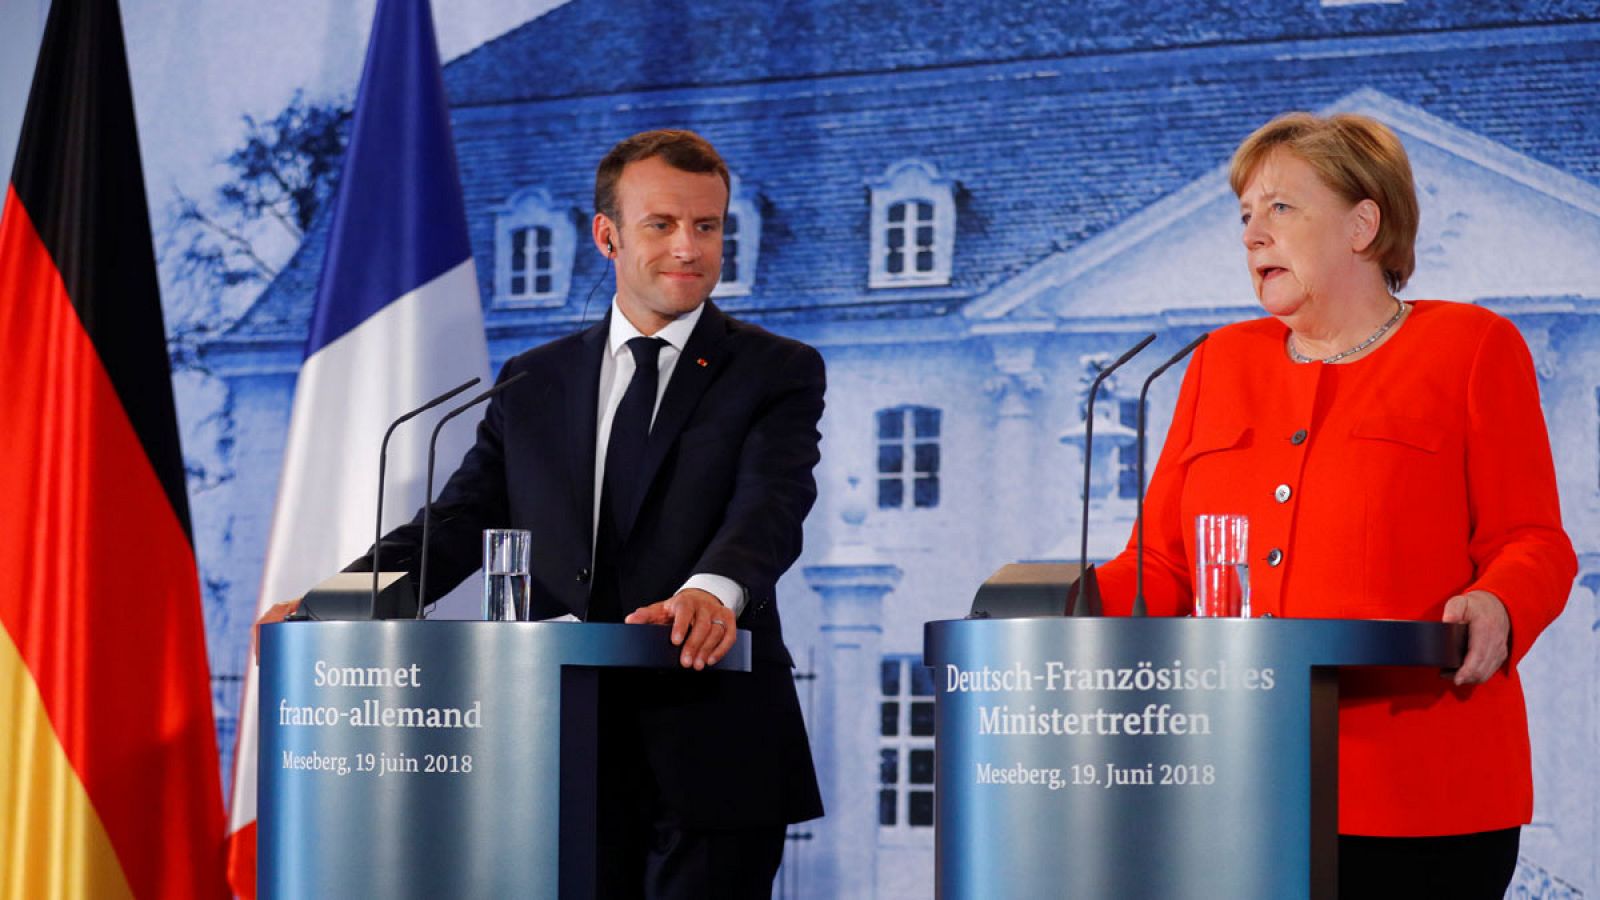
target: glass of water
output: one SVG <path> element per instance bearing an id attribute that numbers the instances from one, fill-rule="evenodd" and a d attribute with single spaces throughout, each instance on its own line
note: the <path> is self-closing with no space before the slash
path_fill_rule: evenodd
<path id="1" fill-rule="evenodd" d="M 530 617 L 530 554 L 531 532 L 520 529 L 486 529 L 483 533 L 484 589 L 484 619 L 490 621 L 527 621 Z"/>
<path id="2" fill-rule="evenodd" d="M 1196 518 L 1195 616 L 1200 617 L 1250 617 L 1250 591 L 1248 559 L 1248 520 L 1246 516 L 1235 514 L 1200 514 Z"/>

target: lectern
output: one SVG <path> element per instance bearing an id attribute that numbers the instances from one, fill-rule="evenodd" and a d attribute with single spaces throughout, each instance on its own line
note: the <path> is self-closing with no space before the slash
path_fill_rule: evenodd
<path id="1" fill-rule="evenodd" d="M 266 898 L 335 897 L 435 898 L 446 897 L 592 898 L 594 889 L 595 698 L 600 667 L 676 668 L 679 654 L 665 627 L 611 624 L 436 621 L 290 622 L 262 626 L 258 790 L 258 890 Z M 749 671 L 749 634 L 743 631 L 717 669 Z"/>
<path id="2" fill-rule="evenodd" d="M 1105 618 L 1019 618 L 930 622 L 925 627 L 925 656 L 936 685 L 935 853 L 937 895 L 942 898 L 1332 898 L 1336 893 L 1337 763 L 1337 668 L 1343 666 L 1457 666 L 1460 662 L 1465 626 L 1418 622 L 1282 619 Z"/>

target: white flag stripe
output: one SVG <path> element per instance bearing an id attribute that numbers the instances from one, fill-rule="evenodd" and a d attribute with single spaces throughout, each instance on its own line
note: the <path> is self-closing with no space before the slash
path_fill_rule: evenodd
<path id="1" fill-rule="evenodd" d="M 258 616 L 273 604 L 295 599 L 366 551 L 373 538 L 379 445 L 389 423 L 404 412 L 475 376 L 488 380 L 488 359 L 474 265 L 470 258 L 430 282 L 399 298 L 305 361 L 297 382 L 257 612 Z M 384 519 L 385 531 L 411 518 L 424 500 L 428 435 L 449 404 L 402 425 L 390 443 Z M 257 668 L 253 656 L 247 672 L 237 749 L 230 832 L 248 824 L 256 818 Z M 439 481 L 452 470 L 471 444 L 477 414 L 454 420 L 441 434 L 438 453 Z"/>

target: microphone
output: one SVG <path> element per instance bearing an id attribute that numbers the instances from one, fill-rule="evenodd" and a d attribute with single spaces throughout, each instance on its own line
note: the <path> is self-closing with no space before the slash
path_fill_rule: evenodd
<path id="1" fill-rule="evenodd" d="M 389 425 L 383 437 L 380 448 L 380 460 L 378 472 L 378 488 L 375 539 L 372 552 L 372 567 L 371 608 L 375 615 L 378 608 L 381 566 L 379 561 L 382 533 L 382 520 L 385 484 L 387 447 L 391 436 L 399 425 L 447 401 L 481 381 L 477 376 L 430 400 L 423 405 L 401 415 Z"/>
<path id="2" fill-rule="evenodd" d="M 427 470 L 425 502 L 423 509 L 423 528 L 417 604 L 417 620 L 425 619 L 428 550 L 430 537 L 431 511 L 433 500 L 433 480 L 437 440 L 443 426 L 453 418 L 484 401 L 525 377 L 528 373 L 524 371 L 516 374 L 480 393 L 470 400 L 456 407 L 442 416 L 434 428 L 430 437 Z"/>
<path id="3" fill-rule="evenodd" d="M 1136 617 L 1147 616 L 1147 609 L 1143 590 L 1144 584 L 1144 522 L 1143 509 L 1145 486 L 1146 428 L 1146 397 L 1151 384 L 1168 369 L 1187 356 L 1209 337 L 1209 333 L 1202 333 L 1154 370 L 1144 382 L 1140 392 L 1137 419 L 1137 477 L 1138 481 L 1136 523 L 1136 595 L 1131 614 Z"/>
<path id="4" fill-rule="evenodd" d="M 1156 334 L 1150 333 L 1100 372 L 1093 380 L 1089 389 L 1086 411 L 1084 454 L 1083 503 L 1081 520 L 1080 571 L 1077 589 L 1070 598 L 1067 616 L 1081 615 L 1099 616 L 1101 607 L 1098 586 L 1087 560 L 1087 544 L 1092 454 L 1093 411 L 1097 392 L 1104 380 L 1155 340 Z"/>

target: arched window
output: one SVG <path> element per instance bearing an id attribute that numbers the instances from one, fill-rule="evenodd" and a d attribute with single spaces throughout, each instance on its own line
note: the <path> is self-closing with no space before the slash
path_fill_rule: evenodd
<path id="1" fill-rule="evenodd" d="M 869 181 L 872 208 L 869 288 L 947 285 L 951 280 L 955 224 L 954 183 L 940 176 L 931 164 L 918 160 L 909 160 L 891 165 L 881 178 Z"/>
<path id="2" fill-rule="evenodd" d="M 757 194 L 743 186 L 738 176 L 732 176 L 729 207 L 723 228 L 723 253 L 721 278 L 712 293 L 713 297 L 741 296 L 749 294 L 753 289 L 760 246 L 761 218 Z"/>
<path id="3" fill-rule="evenodd" d="M 877 506 L 881 509 L 938 507 L 939 501 L 941 410 L 919 406 L 901 406 L 878 411 L 876 415 L 877 437 Z"/>
<path id="4" fill-rule="evenodd" d="M 494 305 L 503 308 L 560 306 L 565 302 L 570 286 L 571 271 L 576 245 L 576 231 L 570 212 L 556 208 L 548 193 L 541 189 L 526 189 L 515 194 L 496 214 L 495 286 Z"/>

